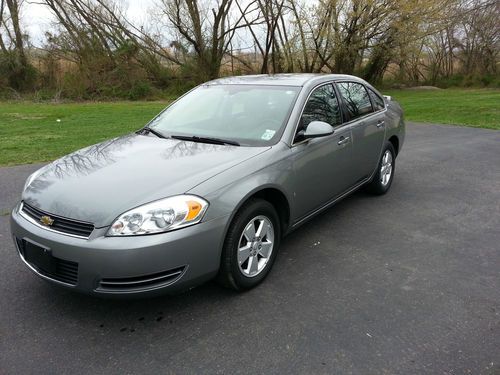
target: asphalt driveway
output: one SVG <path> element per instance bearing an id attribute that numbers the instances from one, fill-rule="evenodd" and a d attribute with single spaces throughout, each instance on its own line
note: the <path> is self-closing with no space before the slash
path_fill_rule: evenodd
<path id="1" fill-rule="evenodd" d="M 390 194 L 376 198 L 359 192 L 308 223 L 285 240 L 273 271 L 261 287 L 240 295 L 209 284 L 178 296 L 144 300 L 118 301 L 88 298 L 49 285 L 30 273 L 15 254 L 8 227 L 8 209 L 14 205 L 26 177 L 35 166 L 0 168 L 0 374 L 55 373 L 78 374 L 172 373 L 181 374 L 199 373 L 408 374 L 500 374 L 500 132 L 448 126 L 410 124 L 404 149 L 397 161 L 396 176 Z"/>

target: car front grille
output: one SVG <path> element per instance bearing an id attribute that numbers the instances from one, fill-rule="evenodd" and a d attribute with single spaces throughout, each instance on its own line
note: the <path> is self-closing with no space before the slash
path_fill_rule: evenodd
<path id="1" fill-rule="evenodd" d="M 78 263 L 66 260 L 52 256 L 50 252 L 47 252 L 44 248 L 21 239 L 16 238 L 18 249 L 24 261 L 30 265 L 37 273 L 50 279 L 72 285 L 76 285 L 78 281 Z"/>
<path id="2" fill-rule="evenodd" d="M 91 223 L 79 221 L 62 217 L 45 212 L 28 204 L 23 201 L 21 209 L 22 213 L 29 217 L 40 226 L 54 231 L 79 237 L 87 239 L 94 229 L 94 225 Z M 53 220 L 53 223 L 49 226 L 45 226 L 41 224 L 41 218 L 46 216 Z"/>
<path id="3" fill-rule="evenodd" d="M 112 292 L 130 292 L 151 289 L 171 284 L 179 279 L 187 268 L 185 266 L 158 273 L 135 277 L 119 278 L 103 278 L 99 283 L 97 290 L 105 292 L 107 291 Z"/>

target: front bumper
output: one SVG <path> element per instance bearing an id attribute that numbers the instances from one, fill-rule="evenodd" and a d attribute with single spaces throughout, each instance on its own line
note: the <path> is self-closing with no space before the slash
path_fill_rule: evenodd
<path id="1" fill-rule="evenodd" d="M 96 228 L 88 240 L 68 236 L 52 232 L 33 224 L 19 214 L 16 206 L 11 216 L 11 231 L 20 256 L 30 269 L 43 278 L 52 282 L 84 293 L 98 295 L 152 295 L 166 293 L 174 293 L 197 285 L 215 276 L 219 268 L 224 235 L 229 216 L 219 218 L 167 233 L 141 236 L 119 237 L 104 237 L 108 228 Z M 23 255 L 23 244 L 28 242 L 44 248 L 65 267 L 77 265 L 77 276 L 73 282 L 48 274 L 26 260 Z"/>

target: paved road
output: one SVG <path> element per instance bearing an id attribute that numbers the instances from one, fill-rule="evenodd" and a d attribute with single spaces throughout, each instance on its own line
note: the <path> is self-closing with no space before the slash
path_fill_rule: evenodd
<path id="1" fill-rule="evenodd" d="M 6 214 L 0 217 L 0 374 L 42 373 L 90 374 L 161 373 L 183 373 L 424 374 L 500 374 L 500 132 L 477 129 L 430 125 L 409 125 L 407 141 L 398 161 L 396 177 L 390 194 L 377 198 L 359 192 L 315 219 L 285 240 L 275 268 L 265 283 L 241 296 L 209 284 L 179 296 L 135 301 L 113 301 L 89 298 L 52 287 L 30 273 L 20 262 L 11 243 Z M 0 169 L 0 212 L 13 205 L 31 166 Z"/>

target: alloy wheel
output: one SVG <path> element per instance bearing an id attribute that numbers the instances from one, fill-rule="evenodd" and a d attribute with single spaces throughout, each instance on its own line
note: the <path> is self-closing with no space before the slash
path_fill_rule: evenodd
<path id="1" fill-rule="evenodd" d="M 380 174 L 380 179 L 381 183 L 385 188 L 389 182 L 391 178 L 392 174 L 392 169 L 393 158 L 392 154 L 390 150 L 386 150 L 383 156 L 381 165 Z"/>
<path id="2" fill-rule="evenodd" d="M 247 277 L 255 277 L 263 271 L 271 257 L 274 244 L 274 228 L 270 219 L 265 216 L 261 215 L 252 219 L 245 227 L 238 243 L 238 265 L 242 274 Z"/>

